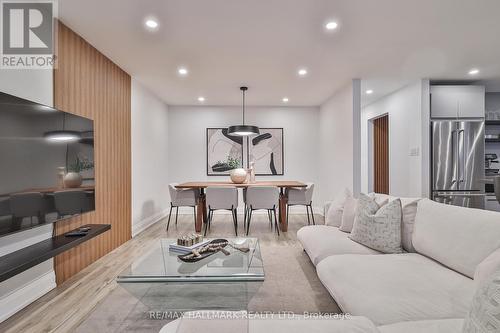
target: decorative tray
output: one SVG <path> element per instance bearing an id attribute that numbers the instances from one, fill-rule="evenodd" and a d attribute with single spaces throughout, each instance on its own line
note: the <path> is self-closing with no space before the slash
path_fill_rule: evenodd
<path id="1" fill-rule="evenodd" d="M 181 261 L 188 262 L 197 262 L 206 258 L 220 251 L 230 254 L 224 248 L 229 244 L 228 240 L 224 239 L 214 239 L 205 245 L 199 248 L 193 250 L 191 253 L 180 255 L 178 257 Z"/>

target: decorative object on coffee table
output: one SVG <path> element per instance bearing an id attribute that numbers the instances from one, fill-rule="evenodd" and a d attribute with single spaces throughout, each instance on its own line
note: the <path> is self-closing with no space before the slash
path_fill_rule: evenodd
<path id="1" fill-rule="evenodd" d="M 223 249 L 229 244 L 228 240 L 224 239 L 215 239 L 206 245 L 200 248 L 193 249 L 191 253 L 183 255 L 178 256 L 179 259 L 185 262 L 196 262 L 206 258 L 220 251 L 227 255 L 231 254 L 227 250 Z"/>
<path id="2" fill-rule="evenodd" d="M 184 246 L 188 246 L 186 247 L 192 246 L 203 241 L 203 236 L 200 234 L 196 234 L 195 233 L 191 234 L 182 236 L 177 239 L 177 245 Z"/>

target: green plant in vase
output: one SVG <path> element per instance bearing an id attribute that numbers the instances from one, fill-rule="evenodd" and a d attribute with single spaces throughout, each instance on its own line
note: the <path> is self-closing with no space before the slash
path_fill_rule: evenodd
<path id="1" fill-rule="evenodd" d="M 81 174 L 81 172 L 86 170 L 90 170 L 94 168 L 94 163 L 85 158 L 81 158 L 77 156 L 74 162 L 68 166 L 68 172 L 64 178 L 64 183 L 65 187 L 69 188 L 73 188 L 80 187 L 83 181 Z"/>

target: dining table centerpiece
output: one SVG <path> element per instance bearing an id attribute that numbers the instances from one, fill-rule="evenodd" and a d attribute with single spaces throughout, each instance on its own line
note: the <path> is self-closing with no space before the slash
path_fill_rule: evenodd
<path id="1" fill-rule="evenodd" d="M 240 167 L 240 161 L 236 158 L 230 157 L 230 155 L 227 159 L 227 164 L 230 168 L 230 178 L 233 183 L 237 184 L 241 184 L 245 182 L 247 178 L 247 170 L 244 170 L 246 169 Z"/>

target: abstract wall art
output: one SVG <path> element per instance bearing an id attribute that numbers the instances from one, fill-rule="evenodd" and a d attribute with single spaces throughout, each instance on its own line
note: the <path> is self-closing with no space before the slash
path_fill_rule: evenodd
<path id="1" fill-rule="evenodd" d="M 248 138 L 248 163 L 254 162 L 255 174 L 260 176 L 271 175 L 284 175 L 284 143 L 283 128 L 260 128 L 260 135 Z"/>
<path id="2" fill-rule="evenodd" d="M 206 132 L 207 138 L 207 176 L 220 176 L 229 175 L 229 171 L 237 167 L 243 167 L 243 138 L 236 136 L 229 136 L 227 133 L 227 128 L 207 128 Z"/>

